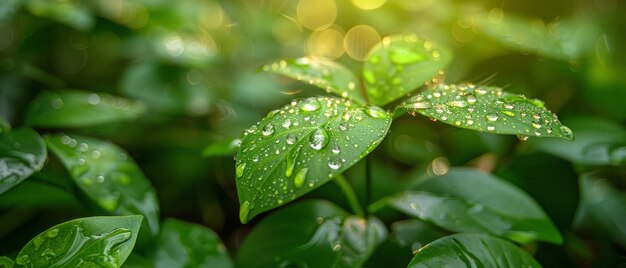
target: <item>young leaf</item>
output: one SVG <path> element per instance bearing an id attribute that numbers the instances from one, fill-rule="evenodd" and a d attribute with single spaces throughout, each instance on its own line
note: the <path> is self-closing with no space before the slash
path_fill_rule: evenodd
<path id="1" fill-rule="evenodd" d="M 440 239 L 418 250 L 408 266 L 409 268 L 430 267 L 541 267 L 539 263 L 528 253 L 508 241 L 498 238 L 483 234 L 454 234 Z"/>
<path id="2" fill-rule="evenodd" d="M 158 233 L 159 217 L 159 207 L 155 191 L 136 164 L 122 149 L 110 143 L 90 138 L 57 134 L 46 138 L 46 142 L 50 150 L 59 158 L 81 190 L 102 208 L 107 211 L 117 215 L 128 215 L 141 214 L 145 216 L 147 224 L 152 234 Z"/>
<path id="3" fill-rule="evenodd" d="M 1 257 L 0 258 L 0 268 L 13 268 L 15 263 L 14 262 L 13 260 L 7 257 L 3 256 Z"/>
<path id="4" fill-rule="evenodd" d="M 270 215 L 257 225 L 245 240 L 236 259 L 236 267 L 360 267 L 365 260 L 372 254 L 375 249 L 386 237 L 387 233 L 384 224 L 377 219 L 372 217 L 368 220 L 348 215 L 345 211 L 330 203 L 322 201 L 305 201 L 286 208 Z"/>
<path id="5" fill-rule="evenodd" d="M 18 129 L 8 133 L 0 134 L 0 194 L 5 192 L 43 168 L 47 156 L 47 152 L 44 141 L 37 132 L 27 128 Z"/>
<path id="6" fill-rule="evenodd" d="M 16 258 L 16 262 L 19 266 L 32 267 L 120 267 L 132 251 L 138 234 L 143 216 L 138 215 L 131 216 L 114 216 L 81 218 L 65 222 L 55 226 L 36 236 L 23 247 Z"/>
<path id="7" fill-rule="evenodd" d="M 600 177 L 600 174 L 592 173 L 582 174 L 580 181 L 580 186 L 582 198 L 580 213 L 579 217 L 590 217 L 604 232 L 610 236 L 610 238 L 624 247 L 626 247 L 626 194 L 613 187 L 607 180 Z"/>
<path id="8" fill-rule="evenodd" d="M 431 41 L 419 38 L 415 35 L 403 35 L 386 37 L 370 51 L 367 62 L 364 65 L 363 72 L 363 76 L 370 102 L 375 105 L 384 105 L 402 97 L 424 85 L 428 81 L 429 81 L 451 62 L 452 56 L 451 51 L 447 48 L 435 44 Z"/>
<path id="9" fill-rule="evenodd" d="M 124 98 L 118 97 L 103 93 L 69 90 L 52 92 L 48 91 L 40 93 L 30 106 L 26 115 L 25 124 L 29 126 L 40 127 L 60 128 L 69 127 L 84 127 L 102 124 L 131 120 L 135 119 L 145 111 L 145 106 L 140 102 L 134 102 Z"/>
<path id="10" fill-rule="evenodd" d="M 523 139 L 529 136 L 546 137 L 558 137 L 570 140 L 574 138 L 573 132 L 567 127 L 562 125 L 555 114 L 546 109 L 542 101 L 535 99 L 528 99 L 522 95 L 505 92 L 496 87 L 478 86 L 471 84 L 451 85 L 437 84 L 410 98 L 396 108 L 400 111 L 407 111 L 412 114 L 418 113 L 451 125 L 472 130 L 500 134 L 513 134 L 518 135 Z"/>
<path id="11" fill-rule="evenodd" d="M 267 117 L 246 131 L 236 158 L 236 180 L 240 204 L 240 219 L 244 223 L 256 215 L 289 202 L 320 186 L 347 169 L 371 152 L 384 138 L 391 124 L 391 117 L 387 112 L 375 106 L 367 107 L 353 105 L 350 101 L 333 98 L 310 98 L 294 102 L 280 109 L 269 113 Z"/>
<path id="12" fill-rule="evenodd" d="M 486 233 L 504 237 L 519 243 L 528 243 L 539 240 L 557 244 L 562 243 L 562 237 L 551 221 L 531 197 L 514 186 L 493 176 L 468 168 L 454 168 L 444 175 L 426 179 L 417 185 L 417 191 L 409 191 L 391 198 L 390 202 L 393 207 L 408 214 L 446 229 L 457 232 L 475 232 Z"/>
<path id="13" fill-rule="evenodd" d="M 262 66 L 262 70 L 280 74 L 299 80 L 322 89 L 329 93 L 333 93 L 339 96 L 350 99 L 357 103 L 364 104 L 365 101 L 360 91 L 360 84 L 358 78 L 349 69 L 342 65 L 329 60 L 321 59 L 323 58 L 302 57 L 302 58 L 283 60 Z"/>
<path id="14" fill-rule="evenodd" d="M 205 227 L 172 219 L 168 219 L 164 223 L 157 243 L 157 247 L 153 254 L 154 267 L 161 267 L 165 268 L 174 267 L 204 267 L 208 268 L 213 267 L 232 267 L 232 262 L 227 252 L 218 235 L 211 230 Z"/>

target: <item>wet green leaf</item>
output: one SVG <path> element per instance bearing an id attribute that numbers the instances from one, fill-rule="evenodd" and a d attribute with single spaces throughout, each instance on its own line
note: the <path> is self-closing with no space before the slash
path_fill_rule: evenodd
<path id="1" fill-rule="evenodd" d="M 423 267 L 542 267 L 530 254 L 507 241 L 493 236 L 482 234 L 454 234 L 440 239 L 418 250 L 408 267 L 412 268 Z"/>
<path id="2" fill-rule="evenodd" d="M 16 263 L 22 267 L 120 267 L 132 251 L 138 234 L 143 216 L 138 215 L 131 216 L 114 216 L 81 218 L 65 222 L 55 226 L 38 235 L 25 245 L 16 258 Z"/>
<path id="3" fill-rule="evenodd" d="M 15 263 L 14 262 L 13 260 L 7 257 L 3 256 L 1 257 L 0 258 L 0 268 L 13 268 Z"/>
<path id="4" fill-rule="evenodd" d="M 581 208 L 578 217 L 590 217 L 594 223 L 598 225 L 613 240 L 626 248 L 626 194 L 617 189 L 606 179 L 599 174 L 593 173 L 582 174 L 580 179 L 581 199 Z"/>
<path id="5" fill-rule="evenodd" d="M 423 39 L 414 35 L 398 35 L 394 36 L 386 37 L 369 52 L 368 60 L 363 67 L 363 77 L 370 102 L 375 105 L 384 105 L 396 100 L 417 89 L 432 79 L 444 68 L 449 64 L 452 58 L 452 53 L 448 48 L 435 44 L 429 40 Z"/>
<path id="6" fill-rule="evenodd" d="M 95 21 L 95 17 L 88 3 L 83 1 L 73 0 L 68 1 L 52 0 L 25 0 L 24 3 L 26 7 L 32 14 L 59 22 L 82 31 L 87 31 L 94 27 Z"/>
<path id="7" fill-rule="evenodd" d="M 372 151 L 386 135 L 391 123 L 391 118 L 389 113 L 375 106 L 369 107 L 357 106 L 346 100 L 334 98 L 309 98 L 296 101 L 278 110 L 270 112 L 267 117 L 244 132 L 244 136 L 236 160 L 236 180 L 240 204 L 240 219 L 244 223 L 260 213 L 285 204 L 324 184 L 353 165 Z"/>
<path id="8" fill-rule="evenodd" d="M 371 217 L 367 220 L 359 217 L 348 215 L 345 211 L 330 203 L 323 201 L 305 201 L 283 209 L 269 216 L 257 225 L 244 241 L 236 260 L 236 267 L 359 267 L 373 252 L 377 246 L 385 239 L 387 234 L 384 224 L 376 218 Z"/>
<path id="9" fill-rule="evenodd" d="M 509 183 L 487 174 L 468 168 L 454 168 L 444 175 L 426 178 L 415 187 L 416 191 L 408 191 L 391 198 L 389 202 L 395 208 L 408 214 L 446 229 L 457 232 L 478 232 L 501 236 L 519 243 L 528 243 L 539 240 L 557 244 L 562 243 L 562 237 L 551 221 L 533 199 L 524 192 Z"/>
<path id="10" fill-rule="evenodd" d="M 407 111 L 412 114 L 418 113 L 457 127 L 496 134 L 514 134 L 519 136 L 521 140 L 526 140 L 528 136 L 543 137 L 556 137 L 573 140 L 574 136 L 573 132 L 559 121 L 555 114 L 546 109 L 542 101 L 535 99 L 529 99 L 522 95 L 505 92 L 501 89 L 496 87 L 478 86 L 471 84 L 449 85 L 437 84 L 403 102 L 397 109 L 401 111 Z"/>
<path id="11" fill-rule="evenodd" d="M 173 267 L 204 267 L 208 268 L 213 267 L 232 267 L 232 262 L 224 245 L 220 240 L 219 236 L 209 229 L 202 226 L 168 218 L 164 223 L 157 243 L 157 247 L 153 254 L 155 264 L 154 267 L 172 268 Z"/>
<path id="12" fill-rule="evenodd" d="M 57 134 L 46 138 L 46 142 L 50 150 L 59 158 L 81 190 L 103 209 L 117 215 L 128 215 L 141 214 L 146 217 L 146 222 L 152 235 L 158 233 L 159 223 L 159 208 L 154 189 L 134 161 L 120 148 L 111 143 L 90 138 L 72 135 Z"/>
<path id="13" fill-rule="evenodd" d="M 0 134 L 0 195 L 20 183 L 25 179 L 29 177 L 34 173 L 42 169 L 47 158 L 47 152 L 44 141 L 37 132 L 27 128 L 21 128 L 5 134 Z"/>
<path id="14" fill-rule="evenodd" d="M 350 99 L 363 105 L 365 101 L 360 91 L 360 84 L 358 78 L 346 67 L 332 61 L 321 58 L 303 57 L 302 58 L 283 60 L 262 66 L 262 70 L 280 74 L 296 79 L 305 83 L 313 85 L 322 89 L 329 93 L 333 93 L 339 96 Z"/>
<path id="15" fill-rule="evenodd" d="M 102 124 L 133 120 L 140 116 L 145 110 L 145 106 L 142 102 L 137 102 L 103 93 L 72 90 L 66 90 L 62 91 L 50 91 L 42 92 L 30 105 L 26 115 L 25 124 L 29 126 L 39 127 L 60 128 L 69 128 L 84 127 Z"/>

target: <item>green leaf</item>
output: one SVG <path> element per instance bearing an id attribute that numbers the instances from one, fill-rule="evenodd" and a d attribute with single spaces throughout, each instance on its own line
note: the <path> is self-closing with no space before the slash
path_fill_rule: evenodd
<path id="1" fill-rule="evenodd" d="M 3 256 L 1 257 L 0 258 L 0 268 L 13 268 L 15 263 L 14 262 L 13 260 L 7 257 Z"/>
<path id="2" fill-rule="evenodd" d="M 528 99 L 522 95 L 505 92 L 501 88 L 482 86 L 476 86 L 472 84 L 449 85 L 437 84 L 410 98 L 396 108 L 401 111 L 407 111 L 412 114 L 418 113 L 457 127 L 479 131 L 500 134 L 512 134 L 519 135 L 524 141 L 528 136 L 545 137 L 558 137 L 573 141 L 574 136 L 572 131 L 560 122 L 555 114 L 546 109 L 542 101 L 535 99 Z"/>
<path id="3" fill-rule="evenodd" d="M 375 106 L 367 107 L 353 105 L 350 101 L 334 98 L 309 98 L 293 102 L 281 109 L 270 112 L 267 117 L 244 132 L 244 136 L 236 160 L 236 171 L 238 195 L 241 204 L 240 219 L 244 224 L 256 215 L 294 200 L 327 182 L 353 165 L 372 151 L 386 135 L 392 121 L 389 113 Z"/>
<path id="4" fill-rule="evenodd" d="M 209 229 L 200 225 L 192 224 L 172 219 L 168 219 L 163 223 L 163 227 L 158 240 L 156 249 L 153 254 L 154 267 L 161 267 L 165 268 L 174 267 L 232 267 L 232 262 L 224 245 L 220 240 L 219 236 Z"/>
<path id="5" fill-rule="evenodd" d="M 333 93 L 339 96 L 350 99 L 357 103 L 364 104 L 365 101 L 360 91 L 360 84 L 358 79 L 353 72 L 344 66 L 335 62 L 321 58 L 303 57 L 300 58 L 283 60 L 262 66 L 262 70 L 280 74 L 290 77 L 325 90 L 329 93 Z"/>
<path id="6" fill-rule="evenodd" d="M 384 224 L 375 218 L 371 217 L 367 220 L 359 217 L 348 215 L 345 211 L 330 203 L 323 201 L 306 201 L 288 207 L 270 215 L 257 225 L 248 236 L 241 248 L 236 260 L 236 267 L 360 267 L 365 260 L 372 254 L 375 249 L 386 237 L 387 233 Z"/>
<path id="7" fill-rule="evenodd" d="M 83 91 L 69 90 L 51 92 L 48 91 L 40 93 L 37 97 L 31 104 L 26 115 L 25 124 L 29 126 L 39 127 L 60 128 L 71 128 L 84 127 L 102 124 L 133 120 L 140 116 L 145 110 L 143 103 L 131 101 L 127 99 L 113 96 L 108 94 Z"/>
<path id="8" fill-rule="evenodd" d="M 408 267 L 412 268 L 423 267 L 542 267 L 530 254 L 511 243 L 502 239 L 483 234 L 454 234 L 440 239 L 418 250 Z"/>
<path id="9" fill-rule="evenodd" d="M 69 172 L 72 178 L 83 192 L 93 200 L 103 209 L 116 215 L 128 215 L 141 214 L 146 217 L 146 221 L 152 234 L 158 233 L 159 219 L 159 207 L 155 192 L 150 183 L 136 164 L 122 149 L 110 143 L 86 137 L 57 134 L 46 138 L 46 142 L 50 150 L 58 157 Z"/>
<path id="10" fill-rule="evenodd" d="M 4 118 L 0 116 L 0 134 L 7 133 L 11 131 L 11 126 Z"/>
<path id="11" fill-rule="evenodd" d="M 5 134 L 0 134 L 0 195 L 20 183 L 25 179 L 29 177 L 34 173 L 42 169 L 47 157 L 47 152 L 44 141 L 37 132 L 27 128 L 21 128 Z"/>
<path id="12" fill-rule="evenodd" d="M 203 157 L 207 157 L 232 156 L 236 153 L 237 148 L 241 145 L 241 139 L 226 139 L 224 140 L 215 142 L 204 148 L 202 154 Z"/>
<path id="13" fill-rule="evenodd" d="M 528 243 L 539 240 L 557 244 L 562 243 L 562 237 L 551 221 L 533 199 L 524 192 L 511 184 L 488 174 L 469 168 L 454 168 L 444 175 L 426 178 L 416 186 L 417 191 L 408 191 L 393 197 L 389 201 L 393 207 L 403 212 L 446 229 L 457 232 L 475 232 L 491 234 L 504 237 L 519 243 Z"/>
<path id="14" fill-rule="evenodd" d="M 65 222 L 55 226 L 38 235 L 25 245 L 16 258 L 16 263 L 21 266 L 30 267 L 120 267 L 132 251 L 138 234 L 143 216 L 138 215 L 131 216 L 114 216 L 81 218 Z"/>
<path id="15" fill-rule="evenodd" d="M 435 44 L 428 40 L 420 38 L 415 35 L 399 35 L 395 36 L 386 37 L 370 51 L 368 59 L 363 68 L 363 76 L 370 102 L 375 105 L 384 105 L 400 98 L 422 86 L 429 81 L 451 62 L 452 57 L 452 53 L 448 48 Z"/>
<path id="16" fill-rule="evenodd" d="M 25 0 L 24 2 L 27 9 L 33 14 L 37 16 L 48 18 L 67 25 L 81 31 L 87 31 L 93 28 L 95 21 L 95 17 L 92 13 L 92 11 L 86 2 L 80 1 L 66 1 L 34 0 Z"/>
<path id="17" fill-rule="evenodd" d="M 396 241 L 400 245 L 404 247 L 408 247 L 413 250 L 417 250 L 425 245 L 446 235 L 441 229 L 434 227 L 434 226 L 418 220 L 405 220 L 394 222 L 391 226 L 392 231 L 390 237 Z"/>
<path id="18" fill-rule="evenodd" d="M 587 173 L 580 176 L 581 202 L 581 208 L 578 217 L 583 217 L 588 216 L 603 230 L 608 234 L 611 239 L 618 243 L 626 249 L 626 194 L 613 187 L 607 179 L 603 178 L 600 174 L 594 173 Z"/>

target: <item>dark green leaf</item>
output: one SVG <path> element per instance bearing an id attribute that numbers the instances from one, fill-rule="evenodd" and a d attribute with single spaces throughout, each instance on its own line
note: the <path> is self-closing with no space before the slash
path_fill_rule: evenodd
<path id="1" fill-rule="evenodd" d="M 541 267 L 541 265 L 529 254 L 508 241 L 498 238 L 483 234 L 454 234 L 440 239 L 418 250 L 408 267 L 412 268 L 423 267 Z"/>
<path id="2" fill-rule="evenodd" d="M 132 251 L 141 225 L 142 215 L 128 216 L 91 217 L 72 220 L 55 226 L 38 235 L 25 245 L 16 258 L 16 264 L 27 267 L 120 267 Z"/>
<path id="3" fill-rule="evenodd" d="M 232 263 L 224 245 L 213 231 L 205 227 L 172 219 L 169 219 L 164 222 L 157 244 L 157 248 L 154 253 L 154 267 L 161 267 L 165 268 L 176 267 L 204 267 L 208 268 L 213 267 L 232 267 Z"/>
<path id="4" fill-rule="evenodd" d="M 43 168 L 47 156 L 47 152 L 44 141 L 37 132 L 27 128 L 18 129 L 6 134 L 0 134 L 0 195 Z"/>
<path id="5" fill-rule="evenodd" d="M 15 263 L 14 262 L 13 260 L 7 257 L 3 256 L 1 257 L 0 258 L 0 268 L 13 268 Z"/>
<path id="6" fill-rule="evenodd" d="M 428 244 L 429 243 L 446 235 L 443 231 L 427 223 L 417 220 L 404 220 L 402 221 L 394 222 L 391 226 L 392 231 L 390 237 L 399 243 L 401 246 L 410 248 L 414 251 Z"/>
<path id="7" fill-rule="evenodd" d="M 23 1 L 17 0 L 4 0 L 0 2 L 0 22 L 3 22 L 11 19 L 12 15 L 18 10 L 22 2 Z"/>
<path id="8" fill-rule="evenodd" d="M 427 178 L 419 183 L 416 188 L 420 191 L 408 191 L 390 199 L 392 206 L 408 214 L 454 232 L 475 232 L 486 233 L 504 237 L 520 243 L 529 243 L 536 240 L 540 240 L 558 244 L 562 243 L 562 237 L 550 220 L 532 198 L 516 187 L 491 175 L 468 168 L 454 168 L 444 175 L 436 177 Z"/>
<path id="9" fill-rule="evenodd" d="M 86 31 L 90 30 L 95 25 L 95 17 L 90 9 L 87 2 L 79 1 L 60 1 L 38 0 L 25 0 L 24 2 L 27 9 L 34 15 L 51 19 L 79 30 Z"/>
<path id="10" fill-rule="evenodd" d="M 366 102 L 360 92 L 360 84 L 358 78 L 346 67 L 332 61 L 321 58 L 302 57 L 302 58 L 284 60 L 263 66 L 262 70 L 284 75 L 315 86 L 342 97 L 351 99 L 357 103 L 363 104 Z"/>
<path id="11" fill-rule="evenodd" d="M 0 116 L 0 134 L 7 133 L 11 131 L 11 127 L 9 123 L 4 118 Z"/>
<path id="12" fill-rule="evenodd" d="M 372 217 L 368 220 L 349 215 L 341 209 L 330 203 L 321 201 L 305 201 L 283 209 L 269 216 L 257 225 L 246 239 L 240 250 L 236 263 L 238 267 L 358 267 L 371 255 L 374 250 L 385 238 L 387 233 L 384 224 L 377 219 Z"/>
<path id="13" fill-rule="evenodd" d="M 227 139 L 225 140 L 219 141 L 211 144 L 204 149 L 202 153 L 202 157 L 207 157 L 232 156 L 236 153 L 236 149 L 240 146 L 242 140 L 238 139 Z"/>
<path id="14" fill-rule="evenodd" d="M 270 112 L 268 116 L 245 132 L 240 149 L 237 155 L 236 168 L 237 186 L 240 204 L 240 219 L 244 223 L 258 214 L 289 202 L 320 186 L 347 169 L 371 152 L 382 140 L 386 135 L 391 123 L 391 115 L 376 106 L 366 107 L 352 105 L 350 101 L 333 98 L 310 98 L 290 103 L 281 109 Z"/>
<path id="15" fill-rule="evenodd" d="M 69 172 L 72 178 L 81 189 L 103 209 L 117 215 L 128 215 L 141 214 L 145 216 L 148 225 L 152 234 L 157 234 L 159 222 L 159 208 L 154 189 L 133 160 L 120 148 L 111 143 L 84 137 L 58 134 L 53 136 L 46 137 L 46 141 L 49 148 L 61 161 Z"/>
<path id="16" fill-rule="evenodd" d="M 58 128 L 63 127 L 83 127 L 115 122 L 133 120 L 145 112 L 145 106 L 141 103 L 103 93 L 97 93 L 84 91 L 68 90 L 63 91 L 47 92 L 41 93 L 31 104 L 26 115 L 25 124 L 30 126 Z"/>
<path id="17" fill-rule="evenodd" d="M 452 58 L 452 53 L 448 48 L 435 44 L 428 40 L 420 38 L 415 35 L 401 35 L 386 37 L 371 50 L 363 69 L 363 75 L 369 99 L 372 104 L 377 105 L 384 105 L 400 98 L 424 85 L 428 81 L 438 74 L 444 68 L 449 64 Z"/>
<path id="18" fill-rule="evenodd" d="M 578 217 L 589 217 L 608 234 L 610 238 L 621 245 L 626 248 L 626 194 L 618 190 L 611 185 L 609 181 L 599 176 L 599 174 L 589 173 L 581 176 L 580 181 L 581 197 L 582 195 L 580 214 Z"/>
<path id="19" fill-rule="evenodd" d="M 562 125 L 555 114 L 546 109 L 542 101 L 535 99 L 528 99 L 522 95 L 505 92 L 501 88 L 482 86 L 476 86 L 472 84 L 451 85 L 437 84 L 411 98 L 399 105 L 397 109 L 407 111 L 412 114 L 419 113 L 442 122 L 462 128 L 498 134 L 514 134 L 525 140 L 528 136 L 545 137 L 558 137 L 570 140 L 574 138 L 573 132 L 567 127 Z"/>

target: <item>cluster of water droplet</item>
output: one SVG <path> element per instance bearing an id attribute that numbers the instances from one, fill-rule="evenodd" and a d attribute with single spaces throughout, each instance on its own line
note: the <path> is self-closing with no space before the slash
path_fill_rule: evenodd
<path id="1" fill-rule="evenodd" d="M 570 129 L 562 125 L 555 114 L 545 109 L 543 102 L 535 99 L 528 99 L 524 96 L 505 92 L 496 87 L 476 86 L 472 84 L 449 85 L 437 84 L 432 86 L 427 90 L 409 99 L 399 106 L 414 115 L 418 113 L 428 116 L 434 121 L 438 120 L 459 127 L 501 134 L 518 134 L 521 140 L 526 140 L 528 136 L 563 137 L 567 139 L 573 139 L 573 134 Z"/>

